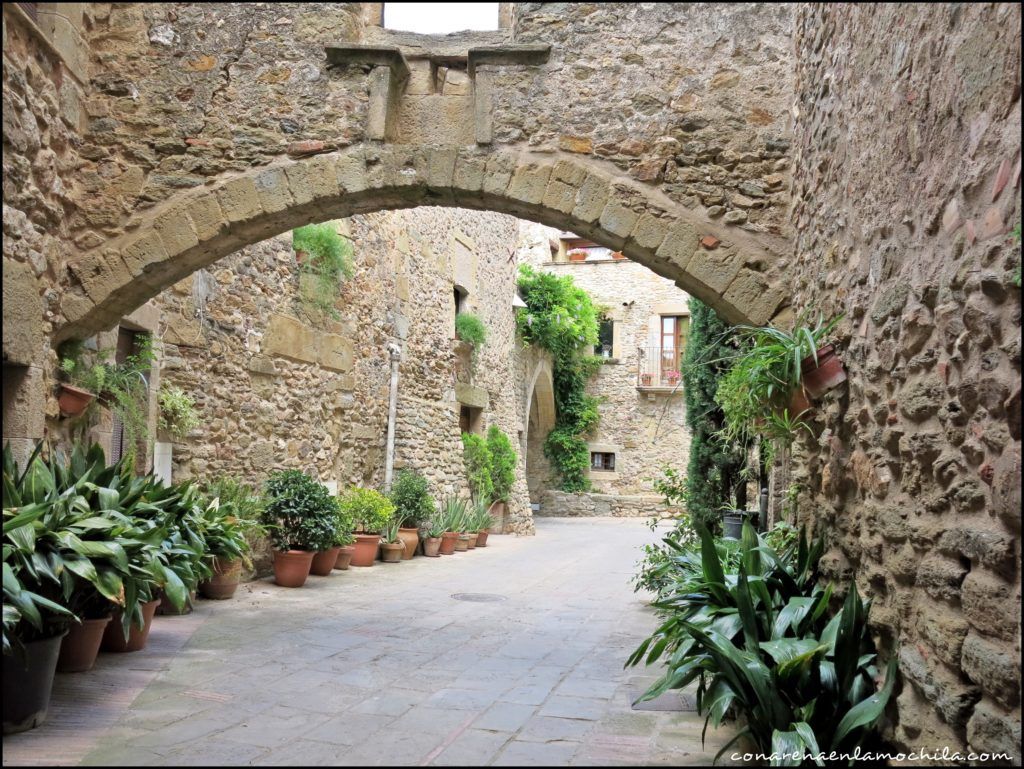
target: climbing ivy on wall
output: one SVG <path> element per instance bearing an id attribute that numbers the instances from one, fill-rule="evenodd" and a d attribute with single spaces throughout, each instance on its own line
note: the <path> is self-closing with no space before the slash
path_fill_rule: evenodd
<path id="1" fill-rule="evenodd" d="M 586 393 L 586 384 L 601 365 L 601 359 L 591 353 L 598 340 L 597 311 L 589 295 L 573 283 L 571 276 L 559 276 L 535 271 L 526 264 L 520 268 L 519 293 L 527 306 L 517 312 L 517 325 L 520 336 L 525 342 L 538 345 L 552 354 L 554 396 L 556 408 L 556 424 L 545 440 L 544 451 L 561 475 L 561 490 L 573 492 L 590 490 L 590 482 L 587 476 L 590 458 L 585 437 L 597 426 L 599 419 L 598 407 L 599 399 Z"/>
<path id="2" fill-rule="evenodd" d="M 729 362 L 735 355 L 735 349 L 728 344 L 729 328 L 712 309 L 694 298 L 689 299 L 690 329 L 682 367 L 687 422 L 693 433 L 686 479 L 685 501 L 691 520 L 714 527 L 720 519 L 722 506 L 744 507 L 746 499 L 734 499 L 734 494 L 745 494 L 744 470 L 746 453 L 743 448 L 723 439 L 719 433 L 725 425 L 724 414 L 714 398 L 720 381 L 729 368 Z"/>

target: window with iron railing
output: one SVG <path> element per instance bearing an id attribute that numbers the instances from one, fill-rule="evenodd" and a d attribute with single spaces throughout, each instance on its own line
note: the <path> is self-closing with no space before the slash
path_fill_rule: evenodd
<path id="1" fill-rule="evenodd" d="M 638 348 L 638 387 L 677 387 L 681 382 L 681 365 L 688 335 L 689 316 L 676 315 L 660 317 L 660 345 Z"/>

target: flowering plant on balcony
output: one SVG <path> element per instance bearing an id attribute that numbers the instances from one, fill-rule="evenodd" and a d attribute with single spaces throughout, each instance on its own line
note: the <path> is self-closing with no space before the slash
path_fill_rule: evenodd
<path id="1" fill-rule="evenodd" d="M 665 380 L 669 385 L 674 386 L 678 384 L 680 380 L 681 376 L 680 371 L 670 370 L 663 372 L 663 376 Z"/>

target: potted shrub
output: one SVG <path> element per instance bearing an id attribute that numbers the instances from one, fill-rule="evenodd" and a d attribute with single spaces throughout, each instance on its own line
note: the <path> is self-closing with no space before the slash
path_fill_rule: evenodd
<path id="1" fill-rule="evenodd" d="M 399 522 L 396 520 L 391 520 L 384 528 L 381 534 L 381 561 L 388 563 L 397 563 L 403 560 L 403 554 L 405 550 L 405 545 L 402 541 L 399 535 Z"/>
<path id="2" fill-rule="evenodd" d="M 209 567 L 209 576 L 199 582 L 198 590 L 203 597 L 215 600 L 231 599 L 240 584 L 242 565 L 251 568 L 249 541 L 246 534 L 263 534 L 264 530 L 257 521 L 262 511 L 263 500 L 257 491 L 231 478 L 223 477 L 208 485 L 205 490 L 211 499 L 204 512 L 201 524 L 207 547 L 206 557 Z"/>
<path id="3" fill-rule="evenodd" d="M 435 512 L 435 515 L 428 520 L 426 526 L 426 535 L 423 541 L 423 554 L 428 557 L 439 557 L 442 538 L 446 530 L 445 522 L 440 513 Z"/>
<path id="4" fill-rule="evenodd" d="M 668 386 L 676 387 L 681 379 L 681 372 L 674 370 L 669 370 L 664 372 L 664 377 Z"/>
<path id="5" fill-rule="evenodd" d="M 351 487 L 341 497 L 339 503 L 356 524 L 357 530 L 355 548 L 350 565 L 362 567 L 373 567 L 381 542 L 381 534 L 386 526 L 391 522 L 395 511 L 394 506 L 388 498 L 375 490 L 359 487 Z"/>
<path id="6" fill-rule="evenodd" d="M 388 496 L 395 508 L 395 518 L 399 524 L 399 536 L 405 547 L 402 559 L 409 560 L 414 556 L 419 542 L 419 528 L 430 516 L 434 508 L 426 478 L 412 470 L 402 469 L 397 474 Z"/>
<path id="7" fill-rule="evenodd" d="M 445 500 L 440 511 L 440 522 L 444 528 L 439 551 L 440 555 L 450 555 L 455 552 L 462 520 L 466 516 L 467 506 L 466 501 L 455 496 L 449 496 Z"/>
<path id="8" fill-rule="evenodd" d="M 353 531 L 355 524 L 348 509 L 341 506 L 339 498 L 334 498 L 337 508 L 335 542 L 339 549 L 333 568 L 340 570 L 347 570 L 349 566 L 355 550 Z"/>
<path id="9" fill-rule="evenodd" d="M 487 446 L 490 458 L 491 497 L 492 503 L 488 512 L 488 526 L 481 532 L 482 537 L 478 539 L 477 546 L 484 546 L 490 529 L 498 520 L 504 521 L 506 513 L 507 503 L 511 496 L 515 478 L 515 473 L 518 462 L 518 455 L 509 436 L 493 424 L 487 431 Z"/>
<path id="10" fill-rule="evenodd" d="M 140 508 L 137 515 L 154 523 L 165 534 L 160 546 L 161 562 L 164 566 L 164 578 L 157 583 L 159 587 L 157 613 L 166 615 L 185 614 L 191 612 L 197 592 L 198 582 L 211 576 L 203 525 L 204 515 L 209 501 L 197 485 L 188 481 L 168 487 L 151 475 L 151 482 L 147 500 L 151 504 Z M 167 578 L 168 573 L 177 578 L 173 582 Z"/>
<path id="11" fill-rule="evenodd" d="M 471 374 L 475 369 L 480 349 L 486 343 L 487 335 L 487 328 L 481 319 L 474 314 L 467 312 L 461 312 L 456 315 L 455 324 L 456 335 L 458 339 L 469 345 L 471 349 L 470 360 L 470 368 Z"/>
<path id="12" fill-rule="evenodd" d="M 306 582 L 316 551 L 330 548 L 335 537 L 337 509 L 336 504 L 327 490 L 322 484 L 299 470 L 284 470 L 272 474 L 265 483 L 266 504 L 261 517 L 261 523 L 269 531 L 274 552 L 274 564 L 275 582 L 286 587 L 300 587 Z"/>

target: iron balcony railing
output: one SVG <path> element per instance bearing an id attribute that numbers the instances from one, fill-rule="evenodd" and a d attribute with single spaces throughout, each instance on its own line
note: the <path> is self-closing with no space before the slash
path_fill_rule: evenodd
<path id="1" fill-rule="evenodd" d="M 654 347 L 638 347 L 638 373 L 637 386 L 641 388 L 649 387 L 668 388 L 675 387 L 681 383 L 680 365 L 681 359 L 680 350 L 672 348 Z"/>

